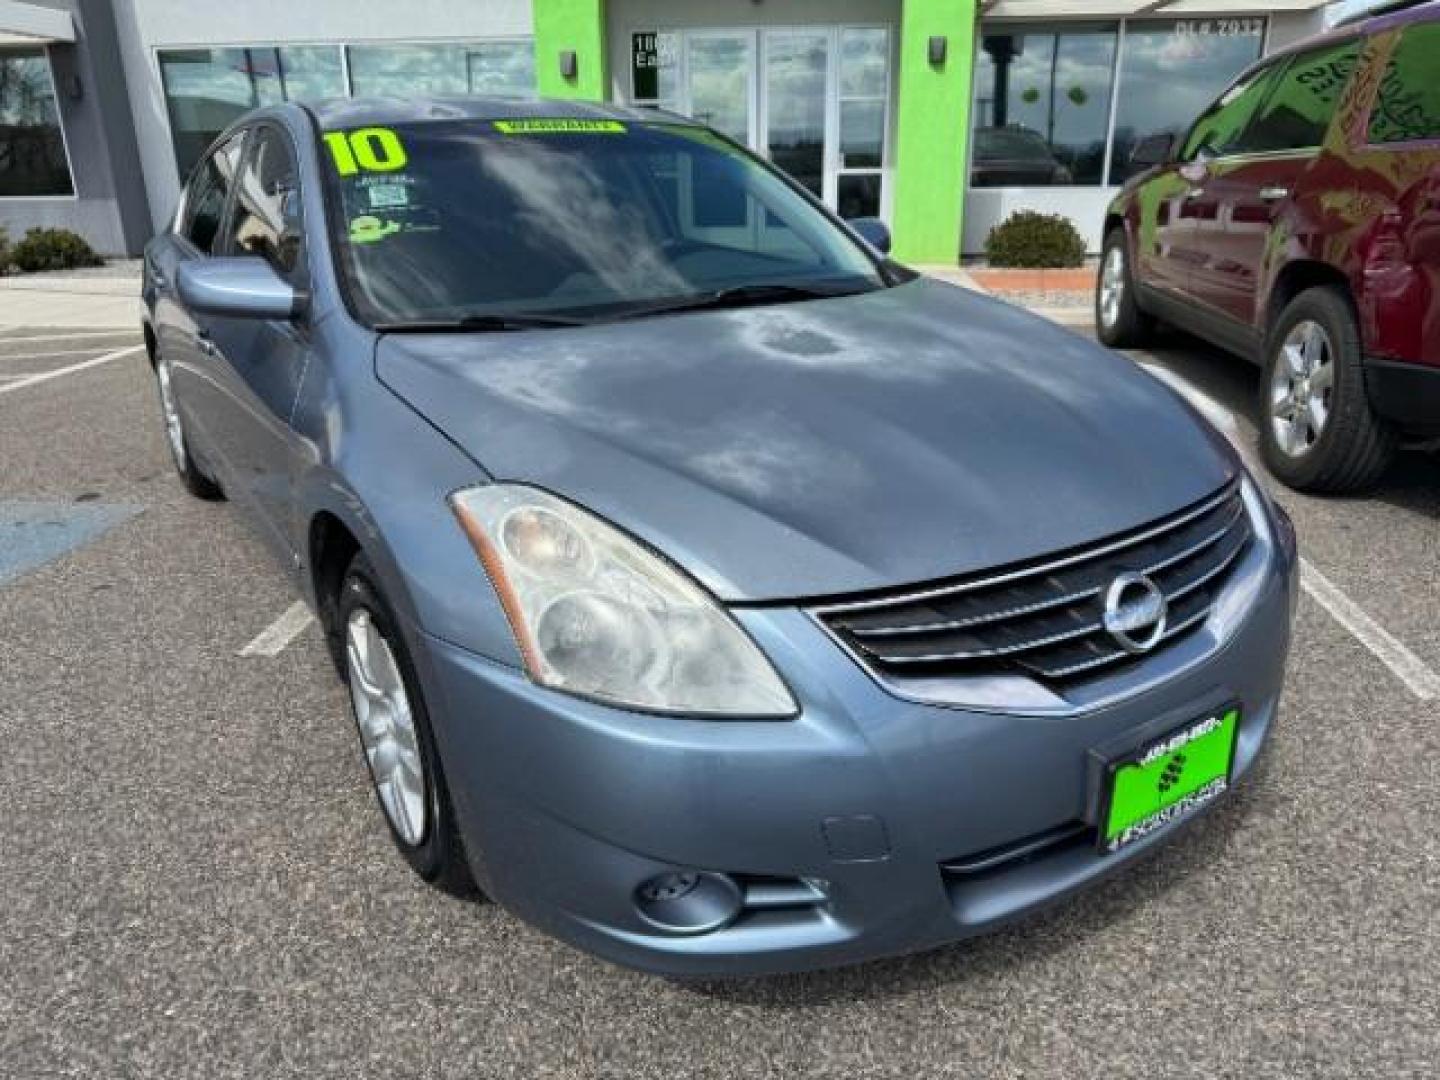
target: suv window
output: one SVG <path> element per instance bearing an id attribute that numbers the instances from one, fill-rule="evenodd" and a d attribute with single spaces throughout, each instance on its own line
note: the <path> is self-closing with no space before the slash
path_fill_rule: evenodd
<path id="1" fill-rule="evenodd" d="M 1238 153 L 1269 152 L 1313 148 L 1321 145 L 1342 92 L 1357 63 L 1359 42 L 1352 41 L 1298 55 L 1291 60 L 1250 126 L 1241 137 Z"/>
<path id="2" fill-rule="evenodd" d="M 1203 150 L 1213 155 L 1221 155 L 1234 152 L 1243 133 L 1277 77 L 1279 69 L 1273 65 L 1254 73 L 1248 78 L 1231 86 L 1199 119 L 1192 128 L 1181 150 L 1180 161 L 1191 161 Z"/>
<path id="3" fill-rule="evenodd" d="M 296 162 L 287 136 L 274 126 L 265 125 L 256 129 L 238 179 L 235 206 L 231 219 L 229 249 L 232 253 L 262 256 L 283 275 L 289 276 L 296 268 L 300 253 L 300 206 Z"/>
<path id="4" fill-rule="evenodd" d="M 203 254 L 215 252 L 227 200 L 238 165 L 243 145 L 243 131 L 233 136 L 197 167 L 191 178 L 185 202 L 185 209 L 179 230 Z"/>
<path id="5" fill-rule="evenodd" d="M 1440 22 L 1411 26 L 1405 30 L 1386 68 L 1369 121 L 1369 143 L 1380 144 L 1440 139 L 1440 80 L 1437 76 L 1436 56 L 1440 54 Z"/>

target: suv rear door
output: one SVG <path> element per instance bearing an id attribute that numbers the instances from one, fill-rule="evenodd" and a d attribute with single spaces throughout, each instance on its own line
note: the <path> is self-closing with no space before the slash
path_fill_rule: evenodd
<path id="1" fill-rule="evenodd" d="M 1193 245 L 1196 256 L 1189 292 L 1203 305 L 1232 321 L 1227 329 L 1243 344 L 1253 344 L 1261 327 L 1257 305 L 1266 254 L 1283 250 L 1285 237 L 1274 232 L 1284 219 L 1305 173 L 1319 157 L 1337 105 L 1356 64 L 1359 42 L 1350 40 L 1296 54 L 1286 62 L 1237 142 L 1214 158 L 1197 164 L 1192 180 L 1196 187 L 1186 206 L 1195 221 Z"/>

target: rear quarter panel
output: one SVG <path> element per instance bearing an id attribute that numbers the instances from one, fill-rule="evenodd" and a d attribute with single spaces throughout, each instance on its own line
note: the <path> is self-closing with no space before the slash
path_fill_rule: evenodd
<path id="1" fill-rule="evenodd" d="M 1267 297 L 1287 265 L 1299 260 L 1313 260 L 1340 270 L 1351 285 L 1367 353 L 1380 358 L 1440 364 L 1440 166 L 1440 141 L 1376 145 L 1368 144 L 1369 123 L 1384 73 L 1401 31 L 1396 28 L 1373 36 L 1362 51 L 1363 60 L 1343 97 L 1322 152 L 1299 181 L 1286 228 L 1276 231 L 1265 269 Z"/>

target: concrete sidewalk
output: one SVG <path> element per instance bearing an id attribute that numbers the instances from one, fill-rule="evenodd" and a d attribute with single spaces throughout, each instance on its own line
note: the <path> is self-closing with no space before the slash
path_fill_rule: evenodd
<path id="1" fill-rule="evenodd" d="M 37 274 L 0 278 L 0 327 L 39 326 L 50 328 L 80 329 L 137 328 L 140 320 L 139 279 L 133 276 L 67 276 Z"/>

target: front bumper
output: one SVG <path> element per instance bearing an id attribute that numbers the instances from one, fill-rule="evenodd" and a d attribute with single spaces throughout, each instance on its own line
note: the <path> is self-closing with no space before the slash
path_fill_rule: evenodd
<path id="1" fill-rule="evenodd" d="M 1262 583 L 1224 647 L 1174 677 L 1114 704 L 1067 716 L 1010 716 L 903 701 L 883 690 L 798 609 L 750 610 L 738 616 L 790 681 L 803 710 L 792 722 L 708 721 L 638 715 L 538 688 L 518 671 L 424 636 L 433 720 L 460 827 L 482 888 L 506 907 L 564 940 L 623 964 L 658 973 L 689 976 L 752 975 L 827 967 L 928 948 L 982 932 L 1115 871 L 1176 832 L 1172 825 L 1112 856 L 1094 851 L 1104 761 L 1234 700 L 1244 706 L 1233 771 L 1237 779 L 1253 766 L 1277 713 L 1296 591 L 1293 533 L 1279 522 Z M 636 888 L 658 874 L 691 869 L 729 874 L 746 896 L 740 916 L 710 933 L 677 934 L 659 929 L 636 909 Z"/>

